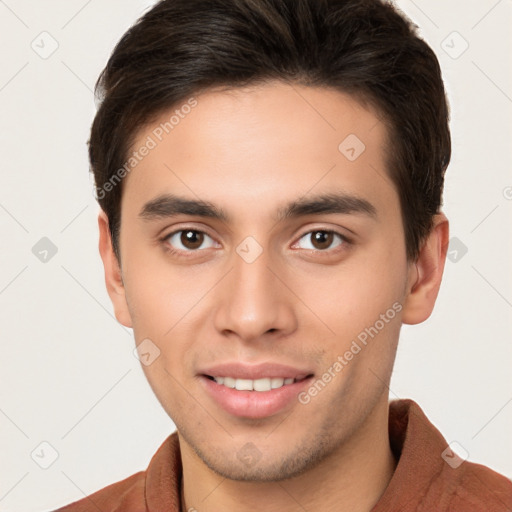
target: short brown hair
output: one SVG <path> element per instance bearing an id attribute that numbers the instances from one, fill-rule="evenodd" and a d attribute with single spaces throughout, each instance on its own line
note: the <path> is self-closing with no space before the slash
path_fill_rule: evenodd
<path id="1" fill-rule="evenodd" d="M 442 202 L 444 175 L 451 153 L 448 106 L 438 61 L 433 51 L 417 34 L 417 27 L 391 4 L 380 0 L 161 0 L 129 29 L 117 44 L 96 84 L 96 91 L 101 103 L 92 125 L 89 143 L 89 157 L 96 184 L 98 202 L 108 216 L 114 249 L 118 258 L 122 181 L 117 187 L 112 181 L 127 160 L 128 153 L 139 130 L 158 116 L 187 98 L 213 87 L 241 87 L 269 80 L 332 88 L 351 94 L 373 106 L 388 126 L 387 173 L 397 188 L 400 199 L 408 260 L 415 260 Z"/>

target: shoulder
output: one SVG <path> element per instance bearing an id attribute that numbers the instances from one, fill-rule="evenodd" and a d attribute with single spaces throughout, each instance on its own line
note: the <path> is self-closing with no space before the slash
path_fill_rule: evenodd
<path id="1" fill-rule="evenodd" d="M 512 508 L 512 482 L 504 476 L 487 467 L 480 464 L 465 461 L 459 467 L 455 469 L 446 464 L 439 476 L 433 484 L 434 488 L 438 488 L 434 495 L 438 494 L 447 496 L 447 510 L 459 510 L 476 511 L 485 510 L 489 512 L 509 512 Z"/>
<path id="2" fill-rule="evenodd" d="M 54 512 L 90 512 L 100 510 L 103 512 L 139 512 L 146 509 L 144 493 L 146 471 L 141 471 L 122 480 L 109 485 L 80 500 L 74 502 L 58 509 Z"/>
<path id="3" fill-rule="evenodd" d="M 175 431 L 162 443 L 151 459 L 146 471 L 140 471 L 122 480 L 109 485 L 79 500 L 64 506 L 53 512 L 140 512 L 148 510 L 164 510 L 172 512 L 180 509 L 179 502 L 179 485 L 182 470 L 178 435 Z"/>
<path id="4" fill-rule="evenodd" d="M 428 419 L 423 411 L 413 400 L 402 399 L 390 402 L 389 428 L 390 445 L 398 460 L 394 474 L 378 505 L 372 512 L 382 512 L 392 510 L 413 510 L 447 512 L 508 512 L 512 510 L 512 482 L 504 476 L 483 465 L 468 461 L 454 452 L 439 431 Z"/>

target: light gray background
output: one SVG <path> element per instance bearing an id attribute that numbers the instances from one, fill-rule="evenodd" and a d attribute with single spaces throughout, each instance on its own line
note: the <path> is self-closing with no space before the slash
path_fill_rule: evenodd
<path id="1" fill-rule="evenodd" d="M 133 351 L 134 343 L 131 331 L 117 324 L 105 288 L 97 244 L 97 208 L 88 171 L 86 143 L 94 112 L 93 86 L 118 38 L 152 2 L 136 0 L 36 1 L 0 0 L 0 38 L 1 42 L 0 91 L 1 180 L 0 197 L 0 319 L 2 332 L 0 406 L 0 511 L 48 511 L 146 468 L 153 453 L 175 427 L 152 394 Z M 451 235 L 461 241 L 451 245 L 442 288 L 433 317 L 420 326 L 404 327 L 389 396 L 416 400 L 449 442 L 457 441 L 474 460 L 512 477 L 512 388 L 511 383 L 512 335 L 511 214 L 512 209 L 511 140 L 512 88 L 509 56 L 512 20 L 511 0 L 448 1 L 402 0 L 397 3 L 421 28 L 421 33 L 436 51 L 442 66 L 452 110 L 453 159 L 447 174 L 444 209 L 451 221 Z M 42 237 L 48 237 L 59 251 L 44 264 L 31 251 Z M 52 449 L 40 442 L 48 442 L 59 456 L 47 470 L 37 465 L 51 462 Z M 37 53 L 51 50 L 52 38 L 59 43 L 56 51 L 45 59 Z M 459 56 L 467 41 L 469 48 Z"/>

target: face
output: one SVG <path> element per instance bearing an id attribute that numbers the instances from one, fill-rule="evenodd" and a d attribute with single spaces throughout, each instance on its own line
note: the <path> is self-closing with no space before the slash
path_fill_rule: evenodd
<path id="1" fill-rule="evenodd" d="M 407 262 L 404 235 L 397 192 L 385 169 L 386 128 L 376 115 L 349 96 L 336 91 L 275 83 L 243 89 L 210 91 L 195 97 L 196 103 L 166 132 L 161 129 L 174 110 L 140 132 L 132 150 L 156 142 L 124 180 L 121 216 L 120 243 L 122 284 L 113 296 L 117 318 L 133 329 L 137 345 L 143 342 L 146 377 L 162 405 L 177 426 L 182 445 L 217 473 L 234 480 L 278 480 L 302 473 L 334 451 L 346 446 L 369 420 L 378 404 L 387 401 L 387 388 L 407 299 L 418 268 Z"/>

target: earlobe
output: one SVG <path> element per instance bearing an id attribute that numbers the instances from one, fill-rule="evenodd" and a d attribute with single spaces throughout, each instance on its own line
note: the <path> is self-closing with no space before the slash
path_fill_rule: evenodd
<path id="1" fill-rule="evenodd" d="M 432 313 L 441 284 L 449 241 L 449 222 L 443 212 L 434 216 L 434 223 L 430 233 L 424 242 L 416 261 L 410 264 L 410 269 L 405 302 L 401 321 L 406 324 L 417 324 L 426 320 Z"/>
<path id="2" fill-rule="evenodd" d="M 121 324 L 127 327 L 132 327 L 131 319 L 127 304 L 124 285 L 121 268 L 118 260 L 113 248 L 108 218 L 102 209 L 98 216 L 99 238 L 99 251 L 103 262 L 106 288 L 113 305 L 116 318 Z"/>

